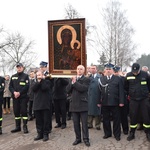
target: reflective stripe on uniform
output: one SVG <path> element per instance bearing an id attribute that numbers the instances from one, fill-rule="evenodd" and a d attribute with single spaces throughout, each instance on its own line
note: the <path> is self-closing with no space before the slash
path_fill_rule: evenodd
<path id="1" fill-rule="evenodd" d="M 141 81 L 141 85 L 146 85 L 147 83 L 147 81 Z"/>
<path id="2" fill-rule="evenodd" d="M 17 120 L 21 119 L 21 117 L 15 117 L 15 120 Z"/>
<path id="3" fill-rule="evenodd" d="M 27 117 L 21 117 L 25 120 L 27 120 L 29 118 Z"/>
<path id="4" fill-rule="evenodd" d="M 126 80 L 135 79 L 135 76 L 131 76 L 126 78 L 128 79 Z"/>
<path id="5" fill-rule="evenodd" d="M 12 80 L 18 79 L 18 77 L 12 77 Z"/>
<path id="6" fill-rule="evenodd" d="M 150 125 L 143 124 L 144 127 L 146 128 L 150 128 Z"/>
<path id="7" fill-rule="evenodd" d="M 2 119 L 4 118 L 0 118 L 0 121 L 4 120 Z"/>
<path id="8" fill-rule="evenodd" d="M 138 124 L 134 125 L 130 125 L 130 128 L 137 128 Z"/>
<path id="9" fill-rule="evenodd" d="M 26 85 L 26 83 L 22 82 L 18 83 L 21 85 Z"/>

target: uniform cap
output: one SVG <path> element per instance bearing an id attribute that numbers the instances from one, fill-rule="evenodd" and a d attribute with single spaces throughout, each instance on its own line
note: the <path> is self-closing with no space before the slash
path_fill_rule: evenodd
<path id="1" fill-rule="evenodd" d="M 18 63 L 17 62 L 16 67 L 23 67 L 23 64 L 22 63 Z"/>
<path id="2" fill-rule="evenodd" d="M 40 66 L 47 67 L 47 64 L 49 63 L 42 61 L 40 62 Z"/>
<path id="3" fill-rule="evenodd" d="M 119 66 L 114 66 L 113 68 L 114 72 L 119 72 L 120 68 Z"/>
<path id="4" fill-rule="evenodd" d="M 133 63 L 132 67 L 132 71 L 133 73 L 137 73 L 140 69 L 140 65 L 137 63 Z"/>
<path id="5" fill-rule="evenodd" d="M 107 63 L 103 66 L 106 68 L 113 68 L 114 66 L 114 65 L 110 63 Z"/>

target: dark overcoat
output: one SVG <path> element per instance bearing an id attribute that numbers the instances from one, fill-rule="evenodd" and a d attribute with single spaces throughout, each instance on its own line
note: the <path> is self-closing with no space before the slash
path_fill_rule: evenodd
<path id="1" fill-rule="evenodd" d="M 100 100 L 101 96 L 101 94 L 99 86 L 98 80 L 100 77 L 99 73 L 98 75 L 97 73 L 95 78 L 94 79 L 91 75 L 90 78 L 90 83 L 88 91 L 88 115 L 90 115 L 95 116 L 100 115 L 100 109 L 97 105 Z"/>
<path id="2" fill-rule="evenodd" d="M 36 82 L 32 87 L 32 89 L 34 93 L 33 108 L 33 110 L 43 110 L 48 109 L 48 111 L 51 107 L 52 103 L 52 90 L 50 84 L 52 83 L 48 80 L 42 79 L 41 82 Z"/>
<path id="3" fill-rule="evenodd" d="M 83 75 L 80 79 L 73 84 L 72 84 L 71 80 L 69 83 L 66 88 L 68 93 L 71 93 L 70 108 L 69 107 L 70 112 L 81 112 L 88 111 L 88 89 L 90 81 L 91 80 Z"/>

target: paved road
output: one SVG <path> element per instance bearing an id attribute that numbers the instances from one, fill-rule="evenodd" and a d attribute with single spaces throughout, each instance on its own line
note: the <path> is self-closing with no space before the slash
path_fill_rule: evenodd
<path id="1" fill-rule="evenodd" d="M 113 137 L 107 139 L 103 139 L 103 129 L 99 131 L 95 129 L 94 128 L 89 130 L 90 136 L 90 141 L 91 145 L 89 148 L 84 145 L 84 143 L 79 144 L 75 146 L 72 145 L 75 139 L 72 122 L 72 120 L 68 121 L 67 124 L 67 128 L 65 129 L 57 129 L 53 128 L 49 141 L 45 142 L 44 143 L 41 139 L 40 141 L 35 141 L 33 140 L 36 135 L 35 122 L 36 121 L 29 121 L 28 123 L 29 133 L 27 134 L 23 134 L 23 132 L 13 133 L 13 135 L 10 131 L 15 127 L 13 114 L 9 115 L 2 115 L 4 116 L 3 123 L 3 133 L 0 137 L 0 150 L 150 150 L 150 143 L 146 139 L 145 133 L 142 131 L 137 131 L 135 136 L 136 136 L 135 140 L 129 142 L 126 140 L 127 136 L 122 134 L 121 137 L 121 141 L 117 142 Z M 53 119 L 53 126 L 55 126 L 55 122 Z"/>

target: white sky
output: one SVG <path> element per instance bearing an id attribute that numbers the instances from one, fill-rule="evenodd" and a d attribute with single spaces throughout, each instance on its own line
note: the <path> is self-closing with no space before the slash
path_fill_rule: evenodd
<path id="1" fill-rule="evenodd" d="M 34 64 L 38 65 L 40 61 L 48 61 L 48 20 L 53 20 L 64 19 L 65 9 L 69 2 L 72 6 L 92 25 L 97 25 L 97 20 L 99 9 L 106 6 L 104 5 L 110 0 L 0 0 L 0 6 L 1 4 L 0 13 L 0 26 L 3 26 L 6 30 L 14 33 L 17 32 L 21 33 L 25 38 L 33 40 L 37 43 L 34 48 L 37 52 L 39 56 L 37 62 Z M 134 39 L 134 42 L 138 44 L 139 46 L 137 50 L 137 54 L 142 54 L 144 53 L 149 54 L 150 44 L 149 45 L 150 23 L 149 18 L 150 10 L 149 5 L 150 7 L 150 0 L 119 0 L 122 4 L 123 9 L 127 10 L 128 19 L 132 26 L 136 31 Z M 88 50 L 88 60 L 87 64 L 96 63 L 97 61 L 95 58 L 96 52 Z"/>

